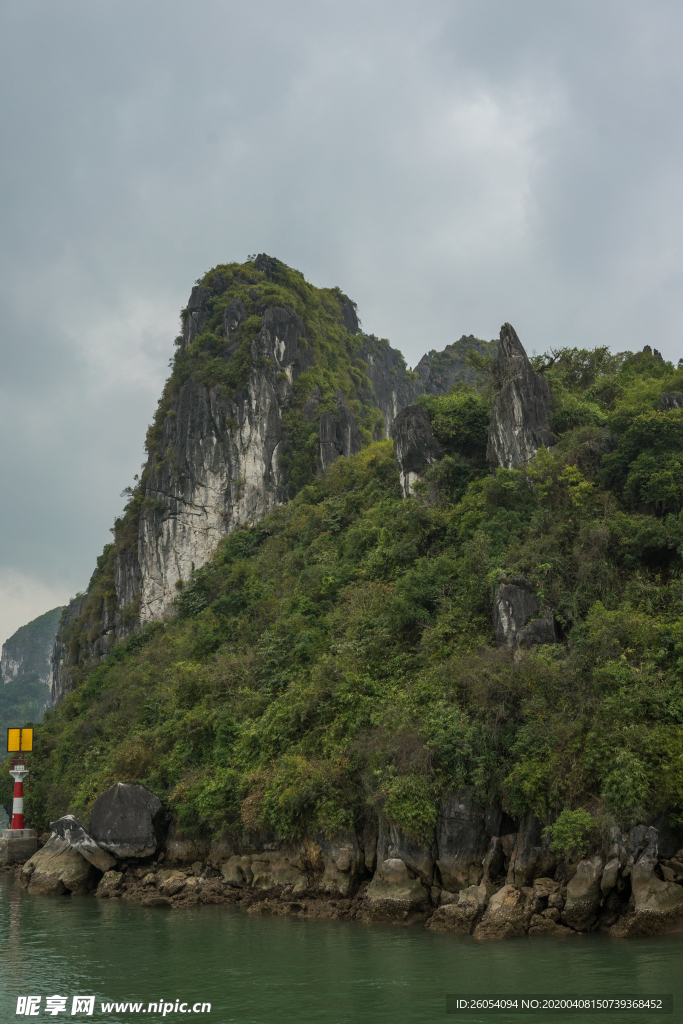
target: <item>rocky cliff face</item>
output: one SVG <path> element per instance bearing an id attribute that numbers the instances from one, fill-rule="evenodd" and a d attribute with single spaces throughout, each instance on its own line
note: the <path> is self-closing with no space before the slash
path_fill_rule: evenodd
<path id="1" fill-rule="evenodd" d="M 425 469 L 442 458 L 443 452 L 437 439 L 433 436 L 429 417 L 423 405 L 415 404 L 404 408 L 396 417 L 392 427 L 392 434 L 394 442 L 394 456 L 398 464 L 401 487 L 404 497 L 411 497 L 411 487 L 420 479 Z"/>
<path id="2" fill-rule="evenodd" d="M 138 550 L 141 624 L 165 615 L 177 593 L 176 584 L 209 559 L 219 540 L 238 525 L 257 521 L 288 497 L 288 473 L 277 457 L 284 440 L 283 412 L 294 407 L 294 384 L 315 361 L 311 349 L 299 347 L 298 339 L 306 339 L 306 326 L 293 310 L 275 306 L 265 310 L 261 329 L 251 347 L 251 366 L 245 389 L 228 398 L 220 387 L 211 388 L 190 379 L 179 388 L 173 415 L 165 417 L 159 457 L 151 457 L 146 490 L 147 507 L 140 519 Z M 328 465 L 332 460 L 329 441 L 331 413 L 320 416 L 321 450 Z M 136 581 L 126 581 L 132 593 Z M 354 449 L 347 444 L 346 453 Z"/>
<path id="3" fill-rule="evenodd" d="M 45 709 L 51 705 L 50 683 L 52 675 L 51 654 L 63 609 L 59 607 L 48 612 L 22 627 L 4 643 L 0 660 L 0 736 L 9 726 L 19 726 L 29 722 L 41 722 Z"/>
<path id="4" fill-rule="evenodd" d="M 219 267 L 194 286 L 184 316 L 173 370 L 148 437 L 149 459 L 124 516 L 116 523 L 115 542 L 103 555 L 86 594 L 74 600 L 54 648 L 53 699 L 56 704 L 69 689 L 78 667 L 106 655 L 114 642 L 165 616 L 191 573 L 207 561 L 221 539 L 241 525 L 256 522 L 338 458 L 359 452 L 364 441 L 388 437 L 396 415 L 426 389 L 442 395 L 463 372 L 469 338 L 440 353 L 432 352 L 421 360 L 415 373 L 407 369 L 401 354 L 385 341 L 361 332 L 354 304 L 337 289 L 315 289 L 278 261 L 262 254 L 252 264 Z M 473 347 L 487 345 L 471 339 Z"/>
<path id="5" fill-rule="evenodd" d="M 497 363 L 497 375 L 501 387 L 494 399 L 491 418 L 487 455 L 490 462 L 511 469 L 531 459 L 542 445 L 551 445 L 556 441 L 549 429 L 548 422 L 552 404 L 551 389 L 545 377 L 534 371 L 523 347 L 512 326 L 507 323 L 501 327 Z"/>
<path id="6" fill-rule="evenodd" d="M 47 685 L 51 676 L 51 654 L 61 615 L 63 609 L 58 607 L 40 616 L 18 630 L 3 644 L 0 659 L 0 677 L 4 683 L 8 684 L 23 677 L 30 676 Z"/>

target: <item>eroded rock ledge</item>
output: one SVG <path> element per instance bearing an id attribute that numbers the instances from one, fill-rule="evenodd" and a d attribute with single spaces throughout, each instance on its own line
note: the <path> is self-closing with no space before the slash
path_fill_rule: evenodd
<path id="1" fill-rule="evenodd" d="M 475 940 L 547 935 L 566 936 L 599 930 L 618 937 L 657 935 L 683 926 L 683 850 L 675 851 L 677 839 L 669 830 L 641 825 L 624 834 L 614 827 L 609 845 L 577 862 L 559 861 L 551 852 L 540 821 L 532 815 L 517 824 L 499 807 L 481 808 L 468 790 L 446 794 L 432 843 L 415 842 L 386 820 L 367 825 L 361 837 L 352 832 L 331 839 L 323 837 L 290 843 L 272 834 L 230 836 L 214 841 L 183 837 L 172 828 L 164 833 L 159 801 L 142 786 L 113 786 L 97 800 L 88 832 L 72 815 L 58 820 L 40 850 L 17 871 L 17 882 L 35 895 L 92 894 L 101 899 L 117 899 L 166 908 L 223 903 L 236 905 L 250 913 L 355 919 L 367 923 L 419 924 L 437 932 L 472 935 Z M 106 849 L 92 837 L 100 822 L 106 821 Z"/>

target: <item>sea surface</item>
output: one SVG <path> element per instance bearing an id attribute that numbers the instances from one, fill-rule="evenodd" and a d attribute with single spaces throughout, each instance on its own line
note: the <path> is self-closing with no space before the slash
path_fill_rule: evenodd
<path id="1" fill-rule="evenodd" d="M 211 906 L 169 910 L 87 897 L 33 897 L 15 885 L 13 875 L 0 874 L 0 1022 L 65 1020 L 102 1022 L 205 1021 L 210 1024 L 421 1024 L 436 1022 L 559 1022 L 683 1021 L 683 937 L 619 941 L 600 935 L 555 939 L 524 939 L 479 945 L 466 937 L 432 935 L 423 929 L 362 925 L 358 923 L 251 916 L 233 907 Z M 625 997 L 673 994 L 674 1014 L 567 1012 L 446 1014 L 446 995 L 487 996 L 537 994 L 551 995 Z M 40 996 L 39 1015 L 16 1014 L 19 997 Z M 74 996 L 95 996 L 93 1013 L 71 1012 Z M 46 1015 L 46 997 L 65 997 L 65 1009 Z M 102 1009 L 102 1003 L 141 1003 L 140 1009 Z"/>

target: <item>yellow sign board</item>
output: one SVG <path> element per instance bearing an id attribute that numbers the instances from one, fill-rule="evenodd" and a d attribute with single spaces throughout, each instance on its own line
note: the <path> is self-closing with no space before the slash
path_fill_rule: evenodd
<path id="1" fill-rule="evenodd" d="M 33 743 L 33 728 L 8 728 L 7 733 L 7 751 L 11 753 L 14 752 L 27 752 L 32 751 Z"/>

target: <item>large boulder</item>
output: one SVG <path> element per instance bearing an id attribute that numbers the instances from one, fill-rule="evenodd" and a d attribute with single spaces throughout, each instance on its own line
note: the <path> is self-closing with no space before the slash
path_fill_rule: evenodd
<path id="1" fill-rule="evenodd" d="M 95 887 L 99 875 L 91 863 L 70 846 L 69 842 L 54 833 L 45 845 L 30 858 L 23 867 L 19 879 L 20 884 L 27 888 L 30 893 L 40 895 L 59 895 L 69 892 L 73 894 L 85 894 Z"/>
<path id="2" fill-rule="evenodd" d="M 601 882 L 605 862 L 601 855 L 597 854 L 579 862 L 576 871 L 567 886 L 567 895 L 562 919 L 565 925 L 582 932 L 591 930 L 596 923 L 602 897 Z"/>
<path id="3" fill-rule="evenodd" d="M 481 920 L 474 930 L 474 938 L 479 940 L 521 937 L 527 933 L 533 915 L 538 913 L 542 906 L 542 900 L 531 887 L 521 887 L 507 884 L 491 897 Z"/>
<path id="4" fill-rule="evenodd" d="M 485 811 L 475 800 L 472 793 L 466 789 L 445 794 L 437 824 L 436 839 L 438 857 L 436 861 L 444 888 L 451 892 L 456 892 L 466 887 L 479 884 L 484 874 L 484 862 L 492 842 L 486 828 Z"/>
<path id="5" fill-rule="evenodd" d="M 495 637 L 498 643 L 508 645 L 531 646 L 536 644 L 557 643 L 557 638 L 554 618 L 550 610 L 541 608 L 536 592 L 536 587 L 524 575 L 515 575 L 501 580 L 494 599 L 493 618 Z"/>
<path id="6" fill-rule="evenodd" d="M 84 829 L 73 815 L 65 815 L 49 825 L 53 833 L 67 842 L 72 849 L 79 853 L 96 868 L 103 873 L 110 871 L 116 864 L 116 859 L 100 847 L 89 833 Z"/>
<path id="7" fill-rule="evenodd" d="M 290 847 L 278 844 L 278 848 L 274 850 L 266 850 L 256 854 L 252 857 L 250 865 L 251 873 L 251 884 L 254 888 L 265 889 L 278 888 L 292 885 L 295 892 L 308 888 L 308 874 L 303 849 L 296 847 Z"/>
<path id="8" fill-rule="evenodd" d="M 158 837 L 154 829 L 160 826 L 163 813 L 162 803 L 151 791 L 140 785 L 117 783 L 98 797 L 92 808 L 89 821 L 89 831 L 96 843 L 103 849 L 118 859 L 150 857 L 157 849 Z"/>
<path id="9" fill-rule="evenodd" d="M 497 365 L 497 375 L 502 387 L 494 397 L 488 437 L 487 457 L 491 463 L 510 469 L 529 461 L 541 446 L 555 444 L 555 439 L 549 428 L 549 417 L 552 405 L 552 396 L 549 384 L 544 376 L 535 372 L 514 329 L 508 322 L 501 326 Z"/>
<path id="10" fill-rule="evenodd" d="M 481 917 L 490 898 L 495 891 L 495 887 L 485 883 L 464 888 L 459 892 L 457 902 L 447 904 L 438 908 L 432 916 L 427 925 L 428 929 L 441 933 L 448 932 L 460 934 L 471 934 L 475 926 Z"/>
<path id="11" fill-rule="evenodd" d="M 429 417 L 424 406 L 419 403 L 403 408 L 395 418 L 391 430 L 394 448 L 394 457 L 398 465 L 401 489 L 405 498 L 411 497 L 413 486 L 429 466 L 440 460 L 443 456 L 442 448 L 432 433 Z"/>

